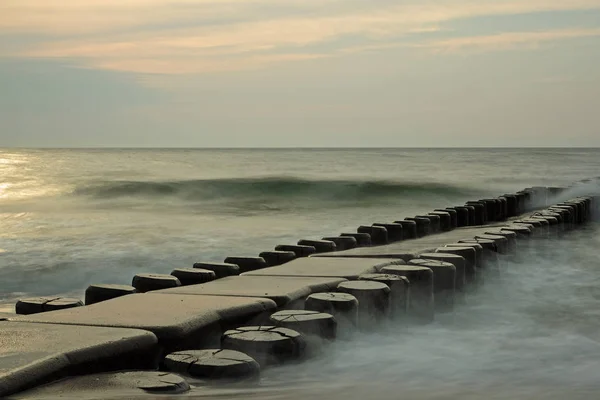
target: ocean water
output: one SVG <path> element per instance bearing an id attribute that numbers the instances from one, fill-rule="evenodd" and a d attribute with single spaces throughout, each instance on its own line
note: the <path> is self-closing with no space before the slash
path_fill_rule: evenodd
<path id="1" fill-rule="evenodd" d="M 169 273 L 173 268 L 190 266 L 199 260 L 220 261 L 231 255 L 255 255 L 278 244 L 293 243 L 302 238 L 317 238 L 355 230 L 358 225 L 394 220 L 488 196 L 495 196 L 537 185 L 566 185 L 581 179 L 600 175 L 600 149 L 511 149 L 193 150 L 29 150 L 1 149 L 0 154 L 0 310 L 12 310 L 18 297 L 59 294 L 80 297 L 89 283 L 129 283 L 134 274 L 141 272 Z M 597 398 L 600 382 L 599 306 L 600 302 L 600 230 L 593 224 L 559 241 L 539 242 L 522 252 L 519 262 L 505 262 L 503 278 L 485 285 L 452 315 L 439 317 L 434 324 L 423 327 L 386 326 L 374 333 L 335 343 L 314 360 L 302 364 L 265 371 L 261 387 L 194 388 L 192 396 L 213 396 L 296 399 L 311 396 L 333 398 L 397 398 L 420 399 Z"/>

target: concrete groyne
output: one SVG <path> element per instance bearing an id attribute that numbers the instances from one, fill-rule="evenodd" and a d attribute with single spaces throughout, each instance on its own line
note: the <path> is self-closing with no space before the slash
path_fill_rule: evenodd
<path id="1" fill-rule="evenodd" d="M 440 313 L 453 313 L 479 286 L 498 278 L 503 258 L 513 258 L 537 241 L 563 237 L 579 227 L 598 218 L 600 209 L 597 181 L 579 183 L 567 188 L 535 187 L 493 198 L 480 199 L 389 222 L 379 221 L 358 227 L 354 233 L 333 234 L 324 232 L 322 238 L 297 240 L 297 244 L 280 244 L 273 250 L 257 251 L 258 256 L 230 256 L 221 263 L 200 260 L 192 266 L 182 266 L 167 274 L 137 274 L 128 285 L 91 285 L 85 292 L 85 306 L 79 299 L 49 298 L 21 299 L 16 306 L 16 314 L 0 315 L 0 395 L 26 398 L 68 391 L 75 393 L 118 387 L 132 392 L 174 394 L 188 391 L 186 376 L 208 380 L 247 380 L 255 383 L 263 368 L 275 368 L 282 363 L 297 362 L 311 356 L 315 346 L 326 353 L 328 341 L 352 339 L 352 331 L 373 331 L 383 320 L 392 319 L 408 323 L 428 324 Z"/>

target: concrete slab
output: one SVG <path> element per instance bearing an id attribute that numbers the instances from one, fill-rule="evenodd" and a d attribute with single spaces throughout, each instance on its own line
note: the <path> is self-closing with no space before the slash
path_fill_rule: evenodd
<path id="1" fill-rule="evenodd" d="M 268 268 L 244 274 L 242 275 L 263 276 L 314 277 L 335 277 L 353 280 L 357 280 L 359 276 L 363 274 L 379 272 L 380 269 L 388 265 L 398 264 L 400 260 L 394 259 L 379 259 L 375 260 L 366 258 L 349 258 L 317 257 L 310 257 L 295 260 L 286 264 L 280 266 Z"/>
<path id="2" fill-rule="evenodd" d="M 155 368 L 157 364 L 158 349 L 156 336 L 149 332 L 141 330 L 43 324 L 4 321 L 0 325 L 0 398 L 68 375 L 113 370 L 117 368 Z M 72 309 L 40 314 L 48 316 L 64 311 L 77 310 Z M 92 307 L 77 307 L 81 309 L 87 309 Z"/>
<path id="3" fill-rule="evenodd" d="M 182 377 L 168 372 L 148 371 L 129 371 L 121 372 L 96 374 L 70 378 L 49 384 L 18 395 L 13 399 L 50 399 L 65 398 L 83 400 L 125 399 L 142 398 L 155 399 L 187 392 L 190 388 L 189 384 Z"/>
<path id="4" fill-rule="evenodd" d="M 169 350 L 191 349 L 206 345 L 218 344 L 221 333 L 231 325 L 248 322 L 262 313 L 276 308 L 276 304 L 271 299 L 240 297 L 185 295 L 145 293 L 128 295 L 89 306 L 13 318 L 12 321 L 112 327 L 143 329 L 154 333 L 159 338 L 159 344 Z"/>
<path id="5" fill-rule="evenodd" d="M 279 308 L 299 301 L 303 302 L 306 297 L 313 293 L 333 291 L 345 279 L 339 278 L 298 277 L 258 276 L 231 276 L 200 285 L 194 285 L 157 291 L 154 293 L 169 294 L 204 295 L 251 297 L 267 298 L 273 300 Z"/>

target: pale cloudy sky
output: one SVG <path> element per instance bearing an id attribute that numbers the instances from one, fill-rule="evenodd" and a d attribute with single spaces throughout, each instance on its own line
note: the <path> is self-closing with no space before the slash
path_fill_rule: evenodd
<path id="1" fill-rule="evenodd" d="M 125 146 L 211 147 L 354 146 L 600 146 L 600 0 L 114 0 L 0 0 L 0 146 L 56 146 L 60 147 Z"/>

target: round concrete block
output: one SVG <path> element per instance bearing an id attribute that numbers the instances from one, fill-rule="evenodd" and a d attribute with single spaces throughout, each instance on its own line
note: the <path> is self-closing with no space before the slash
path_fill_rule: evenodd
<path id="1" fill-rule="evenodd" d="M 448 208 L 448 210 L 455 210 L 456 212 L 456 227 L 462 227 L 469 226 L 470 222 L 469 221 L 469 208 L 462 206 L 455 206 L 457 207 Z"/>
<path id="2" fill-rule="evenodd" d="M 138 292 L 143 293 L 156 290 L 171 288 L 181 286 L 179 279 L 171 275 L 161 274 L 155 274 L 149 273 L 147 274 L 139 274 L 135 275 L 132 281 L 132 286 L 135 287 Z"/>
<path id="3" fill-rule="evenodd" d="M 403 234 L 404 239 L 414 239 L 418 237 L 417 232 L 417 224 L 415 221 L 407 220 L 397 220 L 399 221 L 394 221 L 395 224 L 398 224 L 402 226 Z"/>
<path id="4" fill-rule="evenodd" d="M 224 261 L 224 263 L 233 264 L 238 265 L 240 274 L 242 273 L 249 272 L 261 269 L 268 267 L 266 261 L 261 257 L 239 257 L 236 256 L 232 257 L 227 257 Z"/>
<path id="5" fill-rule="evenodd" d="M 491 268 L 496 271 L 499 267 L 498 252 L 497 244 L 494 240 L 479 238 L 472 239 L 460 240 L 458 245 L 477 246 L 476 250 L 481 252 L 480 261 L 477 265 L 481 265 L 481 268 Z"/>
<path id="6" fill-rule="evenodd" d="M 496 237 L 498 236 L 506 238 L 507 240 L 506 246 L 507 254 L 515 254 L 517 249 L 517 233 L 512 231 L 492 230 L 488 230 L 490 231 L 486 231 L 484 235 L 479 235 L 485 238 L 485 236 L 490 235 Z"/>
<path id="7" fill-rule="evenodd" d="M 358 281 L 346 281 L 339 284 L 337 288 L 339 292 L 350 294 L 354 296 L 358 301 L 359 317 L 359 326 L 365 328 L 389 315 L 391 302 L 391 289 L 385 284 L 380 282 L 360 280 Z"/>
<path id="8" fill-rule="evenodd" d="M 297 258 L 307 257 L 311 255 L 316 253 L 316 248 L 312 246 L 296 245 L 279 245 L 275 247 L 275 251 L 290 251 L 294 252 Z"/>
<path id="9" fill-rule="evenodd" d="M 200 284 L 212 281 L 216 279 L 216 276 L 214 272 L 206 269 L 196 268 L 177 268 L 172 271 L 171 275 L 177 278 L 180 282 L 182 286 Z"/>
<path id="10" fill-rule="evenodd" d="M 436 233 L 440 231 L 441 229 L 441 220 L 440 216 L 436 215 L 429 214 L 425 215 L 419 215 L 416 217 L 427 218 L 431 221 L 430 222 L 429 229 L 430 233 Z"/>
<path id="11" fill-rule="evenodd" d="M 573 226 L 573 222 L 574 222 L 572 209 L 569 207 L 553 206 L 548 208 L 549 211 L 560 213 L 563 218 L 563 224 L 564 222 L 565 229 L 571 229 Z"/>
<path id="12" fill-rule="evenodd" d="M 282 310 L 271 315 L 270 320 L 274 325 L 291 329 L 305 335 L 314 335 L 324 339 L 332 340 L 336 338 L 337 328 L 337 322 L 333 315 L 316 311 L 306 310 Z"/>
<path id="13" fill-rule="evenodd" d="M 371 235 L 367 233 L 341 233 L 340 236 L 343 237 L 352 237 L 356 239 L 357 245 L 357 247 L 368 247 L 372 245 L 371 239 Z"/>
<path id="14" fill-rule="evenodd" d="M 542 221 L 546 221 L 548 224 L 548 228 L 552 231 L 554 232 L 558 232 L 559 225 L 559 221 L 558 218 L 545 214 L 544 214 L 538 213 L 540 214 L 535 214 L 531 216 L 530 215 L 530 219 L 538 219 Z"/>
<path id="15" fill-rule="evenodd" d="M 359 276 L 359 280 L 373 281 L 382 283 L 388 286 L 391 291 L 391 306 L 390 310 L 392 315 L 398 317 L 406 315 L 408 310 L 409 298 L 409 282 L 406 277 L 397 275 L 378 273 L 372 273 L 370 274 L 364 274 Z"/>
<path id="16" fill-rule="evenodd" d="M 509 244 L 509 240 L 507 237 L 499 235 L 481 234 L 483 235 L 476 235 L 474 239 L 484 239 L 493 241 L 495 243 L 496 249 L 499 254 L 510 254 Z"/>
<path id="17" fill-rule="evenodd" d="M 339 324 L 347 325 L 348 321 L 353 326 L 358 326 L 358 307 L 359 303 L 357 298 L 350 294 L 344 293 L 324 292 L 326 293 L 314 293 L 308 296 L 305 302 L 305 309 L 308 310 L 321 312 L 330 314 L 335 317 Z M 342 328 L 339 326 L 338 331 Z"/>
<path id="18" fill-rule="evenodd" d="M 438 209 L 434 210 L 433 214 L 443 215 L 447 214 L 449 218 L 447 221 L 447 228 L 445 229 L 444 226 L 445 224 L 443 220 L 441 220 L 441 224 L 442 230 L 451 230 L 455 229 L 457 226 L 457 211 L 454 209 Z M 446 217 L 441 217 L 442 219 Z"/>
<path id="19" fill-rule="evenodd" d="M 240 270 L 238 265 L 229 263 L 224 263 L 198 262 L 193 265 L 194 269 L 195 268 L 208 270 L 214 272 L 216 279 L 218 279 L 229 276 L 235 276 L 240 274 Z"/>
<path id="20" fill-rule="evenodd" d="M 372 245 L 384 245 L 388 243 L 388 236 L 387 229 L 383 227 L 377 226 L 360 226 L 357 230 L 358 233 L 368 233 L 371 237 L 371 241 Z"/>
<path id="21" fill-rule="evenodd" d="M 287 361 L 296 360 L 302 358 L 305 352 L 306 344 L 305 340 L 301 334 L 293 330 L 287 328 L 272 326 L 246 326 L 226 331 L 222 336 L 221 344 L 224 349 L 235 350 L 247 354 L 256 360 L 261 366 L 273 364 L 278 364 Z"/>
<path id="22" fill-rule="evenodd" d="M 562 208 L 566 208 L 570 211 L 571 215 L 571 220 L 573 225 L 577 225 L 579 222 L 578 210 L 576 205 L 562 202 L 564 203 L 559 203 L 556 205 L 552 206 L 552 208 L 556 208 L 558 207 Z"/>
<path id="23" fill-rule="evenodd" d="M 498 205 L 495 199 L 483 199 L 479 201 L 485 204 L 486 208 L 486 222 L 490 222 L 497 221 L 498 207 Z"/>
<path id="24" fill-rule="evenodd" d="M 529 226 L 518 224 L 511 224 L 509 225 L 502 227 L 500 227 L 500 231 L 503 232 L 507 231 L 516 233 L 517 234 L 517 238 L 522 239 L 532 238 L 532 234 L 533 226 Z"/>
<path id="25" fill-rule="evenodd" d="M 441 253 L 423 253 L 419 254 L 419 258 L 429 260 L 439 261 L 452 264 L 455 268 L 456 277 L 455 278 L 455 291 L 459 292 L 463 292 L 465 290 L 466 280 L 466 260 L 461 256 L 455 254 Z"/>
<path id="26" fill-rule="evenodd" d="M 469 217 L 469 221 L 468 226 L 476 226 L 478 221 L 478 213 L 475 207 L 476 206 L 468 205 L 467 205 L 462 206 L 468 210 Z"/>
<path id="27" fill-rule="evenodd" d="M 315 248 L 317 254 L 322 253 L 328 252 L 332 252 L 337 250 L 335 243 L 330 241 L 320 240 L 309 240 L 305 239 L 297 242 L 298 245 L 311 246 Z"/>
<path id="28" fill-rule="evenodd" d="M 396 223 L 374 223 L 373 226 L 382 227 L 386 229 L 388 236 L 388 242 L 395 242 L 400 241 L 404 239 L 403 230 L 403 225 Z"/>
<path id="29" fill-rule="evenodd" d="M 408 217 L 404 220 L 413 221 L 416 223 L 417 237 L 422 237 L 426 236 L 430 234 L 430 229 L 431 221 L 429 218 L 421 217 Z"/>
<path id="30" fill-rule="evenodd" d="M 358 244 L 356 239 L 354 237 L 344 236 L 341 236 L 337 237 L 324 237 L 323 240 L 331 241 L 335 243 L 336 247 L 336 250 L 339 251 L 351 249 L 356 248 Z"/>
<path id="31" fill-rule="evenodd" d="M 223 349 L 208 349 L 204 350 L 187 350 L 171 353 L 166 356 L 163 362 L 163 367 L 168 371 L 174 372 L 202 379 L 215 380 L 223 379 L 227 380 L 256 379 L 260 376 L 260 366 L 253 358 L 239 351 Z"/>
<path id="32" fill-rule="evenodd" d="M 477 282 L 477 256 L 476 251 L 473 247 L 441 247 L 436 249 L 434 253 L 451 254 L 458 255 L 465 259 L 465 279 L 467 284 L 471 284 Z"/>
<path id="33" fill-rule="evenodd" d="M 409 281 L 410 291 L 409 316 L 420 322 L 431 322 L 434 318 L 434 300 L 433 283 L 434 279 L 432 269 L 413 265 L 391 265 L 382 268 L 381 272 L 387 274 L 392 274 L 406 277 Z"/>
<path id="34" fill-rule="evenodd" d="M 508 212 L 508 200 L 505 196 L 501 196 L 496 199 L 499 203 L 499 216 L 498 221 L 504 220 L 507 218 Z"/>
<path id="35" fill-rule="evenodd" d="M 484 255 L 483 248 L 480 244 L 472 243 L 450 243 L 443 246 L 446 247 L 459 247 L 457 248 L 464 247 L 472 247 L 476 252 L 475 264 L 476 268 L 480 269 L 484 269 L 485 268 L 484 261 Z"/>
<path id="36" fill-rule="evenodd" d="M 268 267 L 274 266 L 281 265 L 293 260 L 296 258 L 296 253 L 292 251 L 286 251 L 277 250 L 273 251 L 267 251 L 259 253 L 259 257 L 264 259 Z"/>
<path id="37" fill-rule="evenodd" d="M 556 204 L 559 206 L 569 206 L 571 207 L 573 211 L 573 215 L 574 223 L 579 225 L 582 221 L 582 209 L 580 205 L 580 204 L 570 201 L 566 201 L 568 202 L 563 202 Z"/>
<path id="38" fill-rule="evenodd" d="M 486 221 L 486 209 L 485 205 L 480 202 L 468 202 L 465 204 L 474 208 L 473 213 L 472 225 L 483 225 Z"/>
<path id="39" fill-rule="evenodd" d="M 15 309 L 16 314 L 27 315 L 76 307 L 83 306 L 83 303 L 79 299 L 58 297 L 39 297 L 35 298 L 20 299 L 16 304 Z"/>
<path id="40" fill-rule="evenodd" d="M 136 289 L 133 287 L 128 285 L 108 284 L 93 284 L 88 287 L 85 292 L 85 304 L 89 305 L 111 299 L 119 297 L 125 295 L 136 293 Z"/>
<path id="41" fill-rule="evenodd" d="M 437 260 L 427 259 L 413 259 L 409 261 L 408 265 L 414 265 L 431 269 L 433 272 L 433 281 L 434 303 L 436 311 L 443 312 L 451 311 L 454 309 L 455 297 L 456 267 L 453 264 Z"/>
<path id="42" fill-rule="evenodd" d="M 502 197 L 506 199 L 506 218 L 514 217 L 514 216 L 518 215 L 517 209 L 518 209 L 517 195 L 513 194 L 504 194 Z"/>

